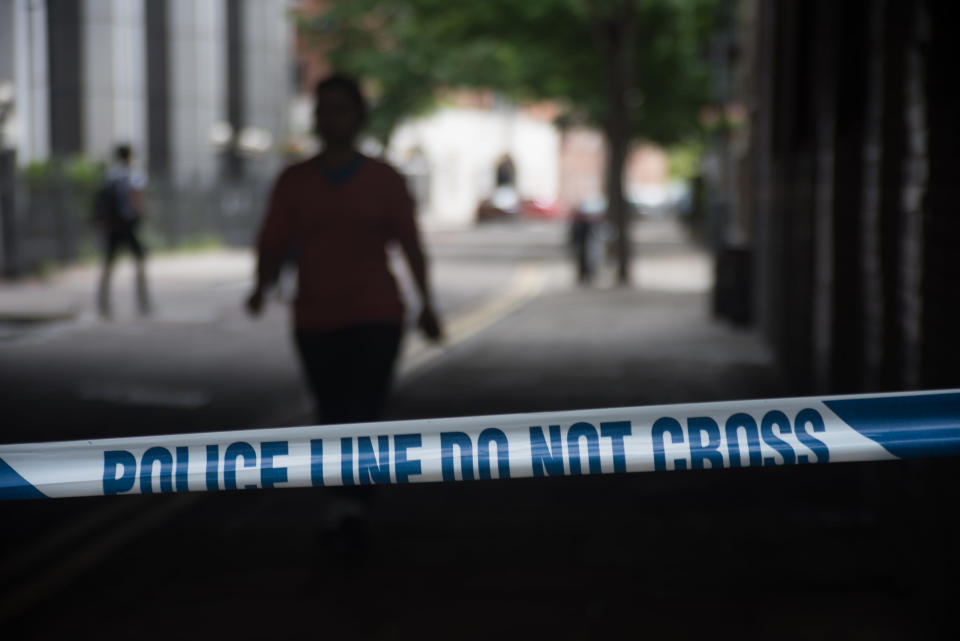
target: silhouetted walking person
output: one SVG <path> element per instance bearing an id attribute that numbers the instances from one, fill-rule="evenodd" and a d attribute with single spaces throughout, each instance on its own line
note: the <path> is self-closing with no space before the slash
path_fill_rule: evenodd
<path id="1" fill-rule="evenodd" d="M 289 167 L 278 176 L 258 239 L 257 283 L 246 304 L 253 315 L 261 310 L 266 289 L 276 281 L 284 259 L 293 252 L 298 264 L 298 289 L 294 306 L 295 339 L 300 358 L 317 403 L 317 416 L 320 423 L 341 423 L 377 420 L 383 409 L 401 339 L 404 311 L 401 296 L 387 262 L 386 245 L 396 241 L 404 251 L 423 301 L 418 324 L 428 337 L 439 340 L 441 331 L 430 297 L 426 265 L 414 216 L 414 205 L 401 175 L 385 162 L 358 153 L 355 142 L 365 120 L 366 106 L 357 84 L 350 78 L 335 74 L 316 86 L 315 128 L 324 145 L 319 155 Z"/>
<path id="2" fill-rule="evenodd" d="M 580 204 L 573 213 L 570 229 L 570 242 L 577 265 L 578 282 L 583 285 L 591 284 L 603 262 L 606 238 L 605 217 L 605 204 L 595 200 L 589 200 Z"/>
<path id="3" fill-rule="evenodd" d="M 117 251 L 125 247 L 130 250 L 135 260 L 137 301 L 139 310 L 142 314 L 150 313 L 150 303 L 147 288 L 145 268 L 145 249 L 137 235 L 137 230 L 145 212 L 143 191 L 146 185 L 146 177 L 131 167 L 132 151 L 130 145 L 120 144 L 115 149 L 114 162 L 109 168 L 104 182 L 96 194 L 95 211 L 96 221 L 103 235 L 104 251 L 104 261 L 98 288 L 97 302 L 100 315 L 109 318 L 112 310 L 110 292 L 112 270 Z"/>

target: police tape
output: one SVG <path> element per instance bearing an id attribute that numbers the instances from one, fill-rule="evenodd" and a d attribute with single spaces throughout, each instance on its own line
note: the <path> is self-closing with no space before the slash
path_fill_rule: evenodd
<path id="1" fill-rule="evenodd" d="M 355 485 L 698 469 L 885 460 L 960 454 L 960 390 L 796 398 L 418 420 L 342 425 L 281 428 L 29 444 L 0 445 L 0 499 L 206 491 L 282 487 Z"/>

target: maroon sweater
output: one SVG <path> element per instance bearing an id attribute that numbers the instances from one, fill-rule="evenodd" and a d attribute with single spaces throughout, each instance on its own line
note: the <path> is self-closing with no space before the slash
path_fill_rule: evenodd
<path id="1" fill-rule="evenodd" d="M 299 329 L 332 329 L 364 323 L 402 323 L 403 304 L 394 278 L 388 267 L 385 247 L 392 241 L 412 241 L 417 235 L 413 203 L 402 176 L 386 163 L 367 157 L 356 173 L 343 183 L 334 183 L 325 176 L 316 157 L 289 167 L 280 174 L 274 187 L 268 211 L 258 238 L 259 273 L 269 282 L 275 279 L 282 262 L 292 248 L 296 252 L 298 267 L 298 289 L 294 310 L 294 324 Z"/>

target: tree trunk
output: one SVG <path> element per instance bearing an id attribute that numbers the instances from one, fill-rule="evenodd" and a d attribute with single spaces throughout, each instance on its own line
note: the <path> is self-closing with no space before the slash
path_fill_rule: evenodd
<path id="1" fill-rule="evenodd" d="M 629 285 L 631 278 L 630 212 L 623 194 L 623 175 L 631 137 L 629 117 L 632 70 L 632 58 L 635 28 L 635 8 L 633 0 L 624 0 L 609 14 L 602 18 L 602 49 L 607 60 L 607 116 L 604 129 L 607 147 L 606 186 L 609 217 L 616 231 L 617 281 L 619 285 Z"/>
<path id="2" fill-rule="evenodd" d="M 625 118 L 611 115 L 605 128 L 605 134 L 607 147 L 606 184 L 608 207 L 608 215 L 616 231 L 617 282 L 621 285 L 629 285 L 630 279 L 631 246 L 630 241 L 630 214 L 623 192 L 623 176 L 628 144 L 627 128 Z"/>

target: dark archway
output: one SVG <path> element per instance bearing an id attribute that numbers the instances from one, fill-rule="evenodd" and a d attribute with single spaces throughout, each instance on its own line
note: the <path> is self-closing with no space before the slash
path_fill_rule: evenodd
<path id="1" fill-rule="evenodd" d="M 495 183 L 496 187 L 507 186 L 515 186 L 516 182 L 516 170 L 515 165 L 512 159 L 508 154 L 501 157 L 496 166 L 495 175 Z"/>

